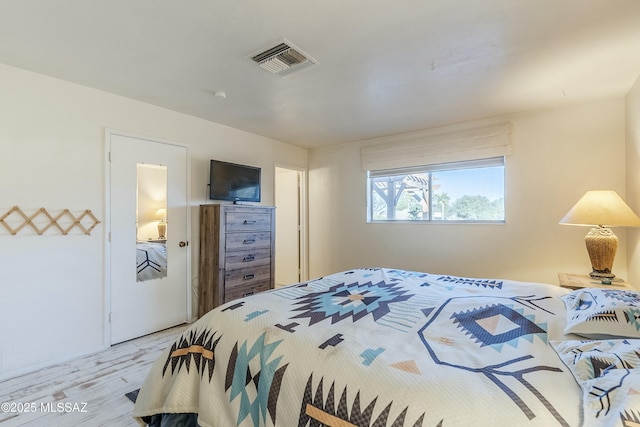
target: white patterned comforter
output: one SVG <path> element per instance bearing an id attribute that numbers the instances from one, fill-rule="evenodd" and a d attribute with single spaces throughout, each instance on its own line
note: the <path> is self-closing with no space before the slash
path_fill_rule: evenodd
<path id="1" fill-rule="evenodd" d="M 205 427 L 260 426 L 381 426 L 580 426 L 581 389 L 548 342 L 577 338 L 563 335 L 566 307 L 558 297 L 569 291 L 549 285 L 497 280 L 471 279 L 389 269 L 357 269 L 236 300 L 212 310 L 186 330 L 154 364 L 138 396 L 134 415 L 149 422 L 152 415 L 172 413 L 197 413 L 198 424 Z"/>
<path id="2" fill-rule="evenodd" d="M 166 243 L 162 242 L 137 242 L 136 247 L 137 275 L 137 280 L 138 282 L 162 278 L 167 276 L 167 250 Z"/>

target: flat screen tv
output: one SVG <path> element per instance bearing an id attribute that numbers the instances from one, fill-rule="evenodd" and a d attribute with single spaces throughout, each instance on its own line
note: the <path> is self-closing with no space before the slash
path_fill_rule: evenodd
<path id="1" fill-rule="evenodd" d="M 260 202 L 261 196 L 261 168 L 231 163 L 215 160 L 210 160 L 210 199 L 214 200 L 256 202 Z"/>

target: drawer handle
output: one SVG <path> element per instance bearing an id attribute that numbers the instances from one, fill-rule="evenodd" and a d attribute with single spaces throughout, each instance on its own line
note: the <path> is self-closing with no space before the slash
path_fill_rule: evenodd
<path id="1" fill-rule="evenodd" d="M 248 274 L 243 276 L 243 280 L 249 280 L 255 278 L 255 274 Z"/>
<path id="2" fill-rule="evenodd" d="M 252 224 L 254 224 L 258 221 L 254 220 L 244 220 L 243 224 L 247 225 Z"/>
<path id="3" fill-rule="evenodd" d="M 254 238 L 250 239 L 247 239 L 243 240 L 243 244 L 252 244 L 256 242 L 256 239 Z"/>
<path id="4" fill-rule="evenodd" d="M 253 255 L 247 255 L 249 256 L 245 256 L 242 261 L 245 262 L 251 262 L 255 260 L 255 256 Z"/>
<path id="5" fill-rule="evenodd" d="M 245 297 L 253 295 L 256 292 L 252 291 L 250 292 L 245 293 L 241 296 L 244 297 Z"/>

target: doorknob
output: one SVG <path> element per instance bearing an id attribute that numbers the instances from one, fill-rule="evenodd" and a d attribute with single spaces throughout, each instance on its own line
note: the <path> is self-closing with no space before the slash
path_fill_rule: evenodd
<path id="1" fill-rule="evenodd" d="M 188 242 L 182 241 L 180 241 L 179 244 L 180 247 L 184 247 L 188 245 Z"/>

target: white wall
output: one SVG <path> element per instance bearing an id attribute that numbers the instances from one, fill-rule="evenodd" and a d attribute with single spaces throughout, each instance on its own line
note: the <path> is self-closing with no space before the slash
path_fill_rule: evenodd
<path id="1" fill-rule="evenodd" d="M 627 95 L 626 100 L 626 168 L 627 200 L 630 206 L 635 212 L 640 214 L 640 75 Z M 636 288 L 640 289 L 640 229 L 633 228 L 628 231 L 629 236 L 628 249 L 628 279 Z"/>
<path id="2" fill-rule="evenodd" d="M 607 99 L 566 108 L 518 115 L 509 118 L 513 124 L 513 154 L 506 159 L 506 225 L 434 224 L 366 224 L 366 174 L 360 168 L 360 148 L 366 141 L 312 150 L 310 154 L 309 190 L 310 232 L 310 273 L 312 277 L 355 267 L 384 266 L 463 276 L 500 278 L 557 283 L 557 272 L 585 273 L 592 271 L 583 240 L 588 228 L 558 225 L 558 221 L 587 190 L 600 188 L 616 190 L 625 197 L 624 157 L 625 153 L 624 140 L 625 103 L 623 99 Z M 626 277 L 626 230 L 615 229 L 621 241 L 613 271 L 621 277 Z"/>
<path id="3" fill-rule="evenodd" d="M 263 167 L 263 205 L 274 204 L 274 162 L 302 167 L 307 167 L 307 150 L 125 98 L 0 64 L 0 216 L 15 204 L 31 214 L 41 207 L 57 212 L 67 208 L 76 213 L 90 208 L 101 221 L 105 216 L 105 183 L 104 130 L 109 128 L 176 142 L 188 145 L 191 159 L 192 265 L 193 283 L 197 283 L 198 241 L 198 204 L 207 203 L 208 161 L 212 158 L 250 164 Z M 0 226 L 0 379 L 74 356 L 98 350 L 106 344 L 103 334 L 104 308 L 104 224 L 100 224 L 89 236 L 77 233 L 64 236 L 52 229 L 40 237 L 27 229 L 14 237 Z"/>

